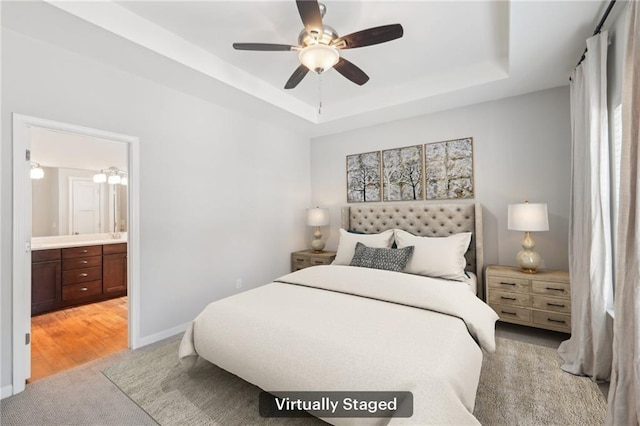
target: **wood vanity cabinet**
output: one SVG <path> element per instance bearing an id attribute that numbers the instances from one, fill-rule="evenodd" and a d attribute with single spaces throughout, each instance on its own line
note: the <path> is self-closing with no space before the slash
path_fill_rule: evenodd
<path id="1" fill-rule="evenodd" d="M 46 250 L 32 251 L 32 315 L 43 313 L 71 306 L 86 304 L 127 295 L 127 243 L 118 243 L 116 244 L 96 245 Z"/>
<path id="2" fill-rule="evenodd" d="M 61 249 L 34 251 L 32 254 L 32 267 L 31 272 L 32 278 L 31 305 L 32 315 L 41 313 L 56 309 L 60 306 L 62 293 L 61 285 L 62 281 L 61 254 Z"/>
<path id="3" fill-rule="evenodd" d="M 103 293 L 115 296 L 126 294 L 127 286 L 127 243 L 119 244 L 105 245 L 103 248 Z"/>
<path id="4" fill-rule="evenodd" d="M 66 248 L 62 248 L 62 299 L 63 305 L 72 305 L 91 302 L 100 298 L 102 294 L 102 245 L 89 246 Z"/>

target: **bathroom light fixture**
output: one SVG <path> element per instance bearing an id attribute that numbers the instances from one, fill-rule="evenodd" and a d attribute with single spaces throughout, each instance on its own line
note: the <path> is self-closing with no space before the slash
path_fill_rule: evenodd
<path id="1" fill-rule="evenodd" d="M 529 203 L 526 200 L 524 204 L 514 204 L 508 206 L 508 230 L 525 231 L 525 236 L 521 243 L 523 249 L 517 254 L 516 259 L 523 272 L 532 273 L 536 273 L 538 268 L 542 262 L 542 258 L 534 249 L 536 244 L 529 233 L 537 231 L 549 231 L 547 204 L 541 203 Z"/>
<path id="2" fill-rule="evenodd" d="M 107 169 L 103 169 L 98 173 L 94 174 L 93 179 L 94 183 L 102 183 L 106 182 L 109 184 L 117 184 L 128 185 L 128 177 L 127 172 L 122 170 L 115 167 L 111 167 Z"/>
<path id="3" fill-rule="evenodd" d="M 43 179 L 44 177 L 44 171 L 40 164 L 35 162 L 31 162 L 30 177 L 32 179 Z"/>
<path id="4" fill-rule="evenodd" d="M 107 176 L 105 173 L 101 172 L 93 175 L 93 182 L 98 183 L 103 183 L 107 181 Z"/>
<path id="5" fill-rule="evenodd" d="M 322 234 L 320 230 L 320 226 L 325 226 L 329 224 L 329 213 L 328 209 L 326 209 L 315 207 L 317 208 L 307 209 L 307 218 L 306 222 L 307 226 L 315 226 L 314 239 L 311 244 L 312 248 L 315 252 L 322 252 L 324 248 L 325 244 L 322 240 Z"/>

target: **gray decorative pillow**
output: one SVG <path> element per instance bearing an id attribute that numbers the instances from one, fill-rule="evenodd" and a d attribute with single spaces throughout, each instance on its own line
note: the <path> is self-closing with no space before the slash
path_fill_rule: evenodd
<path id="1" fill-rule="evenodd" d="M 350 264 L 352 266 L 362 267 L 403 272 L 406 266 L 413 253 L 414 247 L 410 246 L 399 249 L 377 248 L 368 247 L 359 242 L 356 245 L 355 252 Z"/>

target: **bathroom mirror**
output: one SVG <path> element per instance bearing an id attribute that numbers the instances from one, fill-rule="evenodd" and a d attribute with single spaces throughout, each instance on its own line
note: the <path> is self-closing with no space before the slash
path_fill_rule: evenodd
<path id="1" fill-rule="evenodd" d="M 40 179 L 32 179 L 32 237 L 121 232 L 127 232 L 127 186 L 120 184 L 98 183 L 93 182 L 94 170 L 42 166 L 44 177 Z"/>
<path id="2" fill-rule="evenodd" d="M 120 183 L 109 184 L 105 175 L 102 183 L 96 183 L 93 179 L 94 175 L 102 171 L 114 169 L 122 172 L 126 176 L 128 155 L 126 145 L 112 141 L 73 133 L 36 127 L 31 127 L 30 133 L 32 172 L 32 237 L 38 237 L 123 232 L 127 232 L 127 186 Z M 33 168 L 41 168 L 35 174 Z"/>

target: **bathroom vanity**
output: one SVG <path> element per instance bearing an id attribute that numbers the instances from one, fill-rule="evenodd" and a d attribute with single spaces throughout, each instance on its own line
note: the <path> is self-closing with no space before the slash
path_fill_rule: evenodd
<path id="1" fill-rule="evenodd" d="M 37 238 L 32 239 L 32 315 L 39 314 L 67 307 L 90 303 L 127 295 L 127 240 L 118 235 L 100 234 L 95 238 L 71 238 L 54 240 L 49 237 Z"/>

